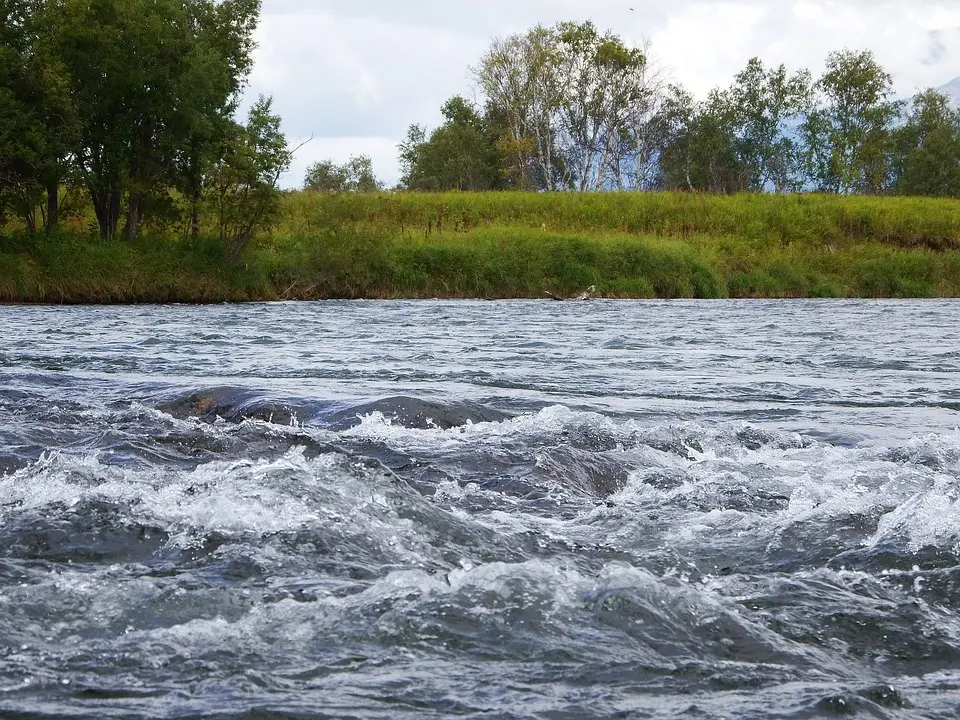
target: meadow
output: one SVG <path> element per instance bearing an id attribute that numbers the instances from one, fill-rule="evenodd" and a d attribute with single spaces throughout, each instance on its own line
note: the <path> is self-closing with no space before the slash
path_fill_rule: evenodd
<path id="1" fill-rule="evenodd" d="M 339 298 L 544 298 L 546 294 L 573 295 L 594 284 L 600 297 L 660 298 L 933 297 L 960 297 L 960 201 L 923 198 L 749 194 L 725 196 L 684 193 L 442 193 L 331 194 L 292 192 L 284 194 L 280 215 L 272 230 L 255 237 L 236 262 L 230 262 L 215 237 L 188 238 L 175 227 L 159 228 L 135 241 L 101 240 L 91 232 L 88 219 L 74 216 L 63 231 L 47 235 L 8 228 L 0 238 L 0 301 L 66 303 L 109 302 L 199 302 Z"/>

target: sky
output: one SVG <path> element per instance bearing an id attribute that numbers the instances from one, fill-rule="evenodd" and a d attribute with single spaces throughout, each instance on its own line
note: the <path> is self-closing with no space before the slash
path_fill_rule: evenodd
<path id="1" fill-rule="evenodd" d="M 286 187 L 299 187 L 309 164 L 326 158 L 342 164 L 352 155 L 369 154 L 377 176 L 389 186 L 398 181 L 397 147 L 413 122 L 433 128 L 441 122 L 440 106 L 455 93 L 479 101 L 470 72 L 494 37 L 523 32 L 538 23 L 550 26 L 561 20 L 592 21 L 602 30 L 611 30 L 630 44 L 650 43 L 650 59 L 699 98 L 717 86 L 726 86 L 751 57 L 758 56 L 768 65 L 785 64 L 791 70 L 806 68 L 818 76 L 830 51 L 870 49 L 893 77 L 897 95 L 907 97 L 923 88 L 940 86 L 960 75 L 960 2 L 954 0 L 514 0 L 263 0 L 257 50 L 247 98 L 270 94 L 292 147 L 307 141 L 296 153 L 292 168 L 280 181 Z"/>

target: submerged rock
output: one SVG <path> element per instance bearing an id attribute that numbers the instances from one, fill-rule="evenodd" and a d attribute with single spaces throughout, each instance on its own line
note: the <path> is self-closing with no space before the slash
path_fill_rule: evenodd
<path id="1" fill-rule="evenodd" d="M 333 414 L 330 419 L 330 428 L 334 430 L 344 430 L 359 424 L 363 416 L 378 412 L 393 422 L 407 428 L 424 429 L 447 429 L 465 425 L 469 422 L 498 422 L 509 419 L 511 415 L 478 403 L 465 402 L 459 403 L 446 403 L 403 396 L 398 396 L 380 399 L 352 407 Z"/>

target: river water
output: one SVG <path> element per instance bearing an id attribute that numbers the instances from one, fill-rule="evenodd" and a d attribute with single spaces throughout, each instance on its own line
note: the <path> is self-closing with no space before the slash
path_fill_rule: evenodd
<path id="1" fill-rule="evenodd" d="M 960 328 L 957 302 L 828 301 L 766 302 L 464 302 L 423 301 L 184 306 L 0 308 L 0 717 L 7 718 L 816 718 L 947 718 L 960 713 Z"/>

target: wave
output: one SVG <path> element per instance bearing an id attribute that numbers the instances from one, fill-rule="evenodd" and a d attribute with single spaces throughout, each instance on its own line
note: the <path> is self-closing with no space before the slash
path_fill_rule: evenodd
<path id="1" fill-rule="evenodd" d="M 198 412 L 194 391 L 151 406 L 137 403 L 65 411 L 59 418 L 73 442 L 37 458 L 21 458 L 0 479 L 0 654 L 0 677 L 56 689 L 67 671 L 70 697 L 90 716 L 113 703 L 155 714 L 157 697 L 131 691 L 130 677 L 141 677 L 179 697 L 178 718 L 221 712 L 240 717 L 275 690 L 274 712 L 297 712 L 289 687 L 297 687 L 304 703 L 364 704 L 366 714 L 415 715 L 416 699 L 386 677 L 413 678 L 421 697 L 452 698 L 465 713 L 479 712 L 484 688 L 513 688 L 546 714 L 665 708 L 662 715 L 684 716 L 691 695 L 708 715 L 730 714 L 750 691 L 749 716 L 761 717 L 774 695 L 783 717 L 814 716 L 843 709 L 892 718 L 914 698 L 917 675 L 950 674 L 959 664 L 960 523 L 955 522 L 960 435 L 952 431 L 886 443 L 780 430 L 744 422 L 657 422 L 556 405 L 525 412 L 498 412 L 492 405 L 392 397 L 374 401 L 288 399 L 225 387 L 205 412 Z M 606 688 L 590 709 L 568 684 Z M 287 407 L 291 416 L 259 415 L 268 407 Z M 0 693 L 0 715 L 19 705 Z M 206 689 L 190 685 L 197 676 L 216 678 Z M 452 667 L 473 666 L 471 683 Z M 636 701 L 635 687 L 643 686 L 648 705 Z"/>

